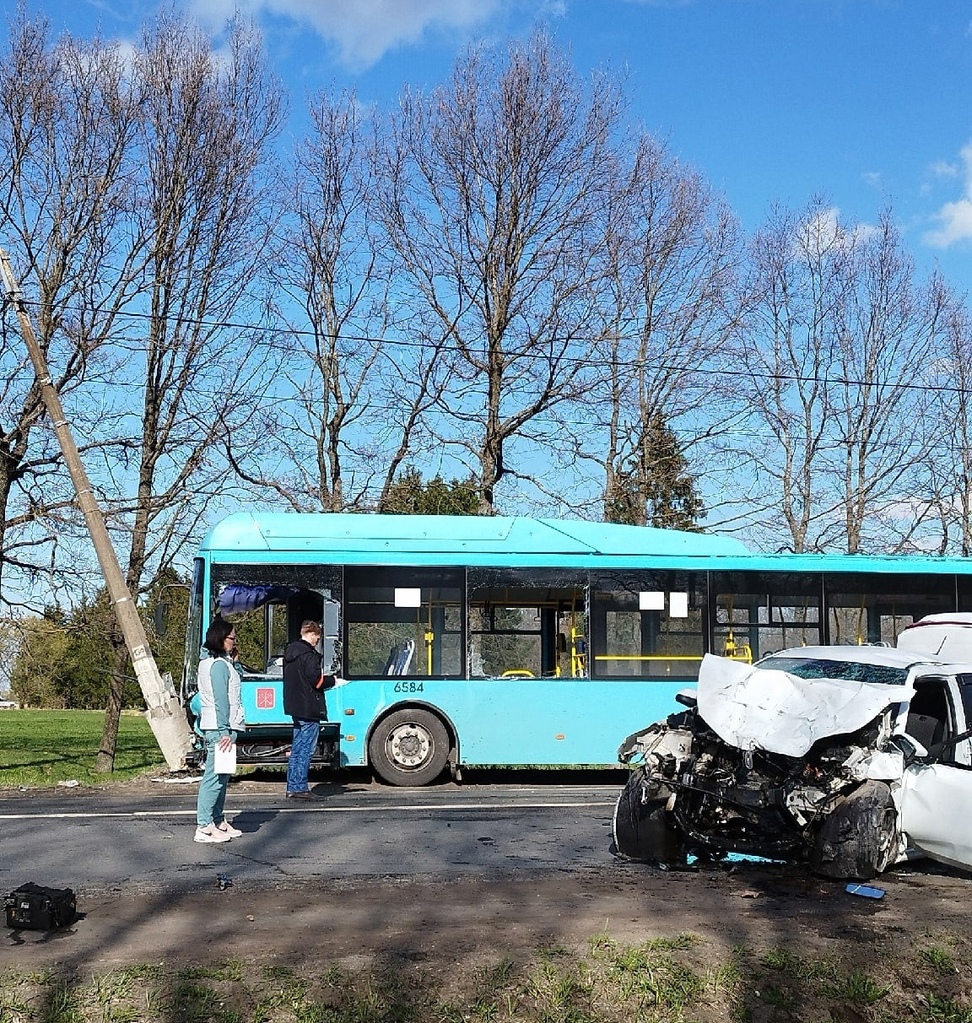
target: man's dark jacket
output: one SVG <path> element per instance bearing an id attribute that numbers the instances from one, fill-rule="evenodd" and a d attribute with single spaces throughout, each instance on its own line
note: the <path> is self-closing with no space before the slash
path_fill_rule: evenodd
<path id="1" fill-rule="evenodd" d="M 326 705 L 323 690 L 334 687 L 334 676 L 322 675 L 321 655 L 305 640 L 301 639 L 288 644 L 284 652 L 283 661 L 283 692 L 285 713 L 292 718 L 311 721 L 327 719 Z"/>

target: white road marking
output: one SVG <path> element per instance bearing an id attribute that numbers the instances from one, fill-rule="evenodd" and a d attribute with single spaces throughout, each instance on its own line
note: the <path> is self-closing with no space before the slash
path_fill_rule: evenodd
<path id="1" fill-rule="evenodd" d="M 381 806 L 320 807 L 278 808 L 250 807 L 237 809 L 227 808 L 227 812 L 233 817 L 252 812 L 299 813 L 416 812 L 470 810 L 496 810 L 574 808 L 599 806 L 613 807 L 615 800 L 603 803 L 586 801 L 576 802 L 458 804 L 403 805 Z M 0 814 L 0 820 L 53 820 L 127 818 L 195 817 L 197 811 L 193 808 L 182 810 L 71 812 Z"/>

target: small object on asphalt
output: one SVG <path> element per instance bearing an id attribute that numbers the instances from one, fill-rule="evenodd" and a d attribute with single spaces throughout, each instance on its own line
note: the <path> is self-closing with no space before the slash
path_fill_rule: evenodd
<path id="1" fill-rule="evenodd" d="M 218 874 L 216 883 L 219 890 L 223 891 L 232 886 L 233 882 L 231 878 L 224 874 Z"/>
<path id="2" fill-rule="evenodd" d="M 886 891 L 881 888 L 862 884 L 848 884 L 845 889 L 847 893 L 873 899 L 882 899 Z"/>

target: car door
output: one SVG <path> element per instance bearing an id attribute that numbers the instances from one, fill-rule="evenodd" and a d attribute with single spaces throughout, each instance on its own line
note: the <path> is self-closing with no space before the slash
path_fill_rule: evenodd
<path id="1" fill-rule="evenodd" d="M 945 747 L 935 762 L 916 762 L 906 767 L 903 775 L 900 822 L 911 847 L 935 860 L 964 869 L 972 867 L 972 768 L 969 764 L 968 739 L 954 747 Z M 972 704 L 972 688 L 969 675 L 956 678 L 928 678 L 916 680 L 916 707 L 947 715 L 941 730 L 942 741 L 965 730 L 965 707 Z"/>

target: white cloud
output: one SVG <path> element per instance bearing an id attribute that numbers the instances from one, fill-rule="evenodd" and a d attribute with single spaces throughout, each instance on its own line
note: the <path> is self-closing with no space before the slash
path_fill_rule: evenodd
<path id="1" fill-rule="evenodd" d="M 960 168 L 958 164 L 954 162 L 942 161 L 937 161 L 929 166 L 929 171 L 932 176 L 940 178 L 957 178 L 960 173 Z"/>
<path id="2" fill-rule="evenodd" d="M 852 224 L 848 228 L 840 221 L 840 211 L 838 207 L 829 207 L 818 212 L 802 225 L 801 244 L 805 250 L 819 254 L 836 245 L 850 249 L 855 243 L 866 241 L 877 233 L 877 227 L 863 223 Z"/>
<path id="3" fill-rule="evenodd" d="M 204 24 L 219 28 L 238 11 L 255 19 L 266 17 L 289 19 L 309 28 L 326 41 L 334 45 L 341 61 L 348 69 L 360 71 L 374 65 L 389 51 L 419 42 L 428 32 L 464 32 L 486 23 L 500 7 L 502 0 L 190 0 L 192 13 Z"/>
<path id="4" fill-rule="evenodd" d="M 863 181 L 869 186 L 877 190 L 883 190 L 883 180 L 880 172 L 870 171 L 872 172 L 864 172 L 862 176 Z"/>
<path id="5" fill-rule="evenodd" d="M 972 142 L 962 148 L 960 155 L 962 163 L 961 174 L 957 172 L 953 176 L 961 176 L 963 183 L 963 194 L 960 199 L 945 203 L 932 218 L 939 226 L 925 233 L 924 240 L 926 244 L 939 248 L 946 248 L 955 243 L 972 239 Z M 949 167 L 946 163 L 937 167 Z"/>

